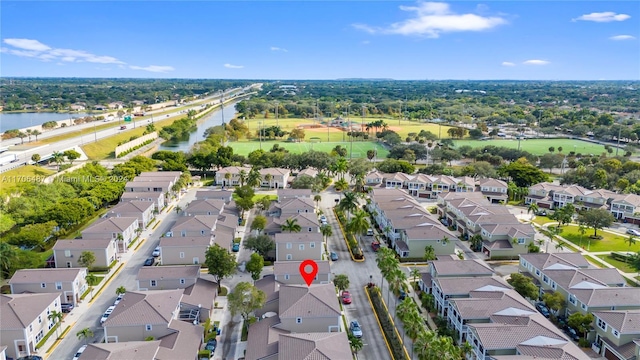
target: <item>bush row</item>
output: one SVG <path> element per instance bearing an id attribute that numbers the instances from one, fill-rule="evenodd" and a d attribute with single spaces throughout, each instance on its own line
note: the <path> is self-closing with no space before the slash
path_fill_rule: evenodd
<path id="1" fill-rule="evenodd" d="M 156 139 L 150 139 L 141 144 L 134 147 L 123 152 L 116 156 L 118 158 L 119 158 L 123 157 L 132 152 L 149 144 L 153 142 Z"/>
<path id="2" fill-rule="evenodd" d="M 405 360 L 407 359 L 401 342 L 397 335 L 389 314 L 383 304 L 379 288 L 375 287 L 371 287 L 366 289 L 370 296 L 374 308 L 374 312 L 380 323 L 385 337 L 389 345 L 394 360 Z"/>
<path id="3" fill-rule="evenodd" d="M 354 259 L 359 260 L 364 259 L 364 256 L 359 246 L 357 241 L 354 236 L 350 234 L 344 233 L 347 246 L 350 252 Z M 346 225 L 346 219 L 344 214 L 341 210 L 334 209 L 334 213 L 340 224 L 342 229 L 344 230 Z"/>

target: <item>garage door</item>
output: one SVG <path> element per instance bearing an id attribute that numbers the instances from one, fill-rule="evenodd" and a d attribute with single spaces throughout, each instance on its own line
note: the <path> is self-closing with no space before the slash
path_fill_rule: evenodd
<path id="1" fill-rule="evenodd" d="M 604 357 L 609 360 L 622 360 L 607 348 L 605 348 L 605 350 Z"/>

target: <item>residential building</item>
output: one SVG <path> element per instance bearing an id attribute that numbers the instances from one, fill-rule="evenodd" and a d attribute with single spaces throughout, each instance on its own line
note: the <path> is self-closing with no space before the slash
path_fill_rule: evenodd
<path id="1" fill-rule="evenodd" d="M 55 269 L 24 269 L 16 271 L 9 281 L 12 294 L 31 293 L 54 293 L 60 295 L 60 303 L 72 303 L 77 306 L 83 293 L 87 290 L 88 286 L 86 280 L 87 272 L 87 268 L 57 268 Z"/>
<path id="2" fill-rule="evenodd" d="M 252 169 L 248 167 L 229 166 L 216 171 L 215 177 L 215 181 L 216 185 L 229 186 L 235 186 L 240 185 L 241 173 L 246 179 L 246 177 Z"/>
<path id="3" fill-rule="evenodd" d="M 301 197 L 291 199 L 282 201 L 283 202 L 273 202 L 271 206 L 268 210 L 268 216 L 281 217 L 287 218 L 299 214 L 306 213 L 315 214 L 315 204 L 311 198 Z"/>
<path id="4" fill-rule="evenodd" d="M 323 246 L 323 238 L 321 234 L 317 232 L 302 232 L 298 233 L 281 233 L 275 234 L 276 254 L 276 261 L 301 261 L 309 259 L 319 261 L 317 260 L 322 260 Z"/>
<path id="5" fill-rule="evenodd" d="M 204 215 L 210 216 L 215 215 L 220 215 L 224 208 L 225 204 L 224 200 L 218 199 L 207 199 L 205 200 L 195 200 L 188 204 L 188 205 L 183 211 L 186 216 Z"/>
<path id="6" fill-rule="evenodd" d="M 572 293 L 573 297 L 569 297 L 567 307 L 567 314 L 579 311 L 583 313 L 591 313 L 595 311 L 614 310 L 631 310 L 640 309 L 640 288 L 632 287 L 598 287 L 600 288 L 572 289 Z"/>
<path id="7" fill-rule="evenodd" d="M 60 299 L 60 293 L 41 293 L 37 294 L 0 294 L 0 312 L 2 319 L 0 322 L 0 345 L 7 346 L 5 351 L 7 358 L 12 358 L 14 359 L 25 356 L 33 355 L 36 350 L 36 346 L 55 325 L 47 316 L 54 311 L 61 312 Z"/>
<path id="8" fill-rule="evenodd" d="M 105 340 L 108 342 L 142 341 L 150 337 L 158 338 L 170 334 L 169 325 L 173 320 L 178 320 L 180 313 L 180 302 L 183 295 L 183 289 L 175 290 L 137 291 L 128 291 L 123 298 L 103 324 Z"/>
<path id="9" fill-rule="evenodd" d="M 121 197 L 121 202 L 136 201 L 145 201 L 152 202 L 155 208 L 155 212 L 160 212 L 165 206 L 165 194 L 162 192 L 124 192 Z"/>
<path id="10" fill-rule="evenodd" d="M 224 200 L 225 204 L 229 204 L 232 200 L 233 191 L 225 190 L 196 190 L 195 200 Z"/>
<path id="11" fill-rule="evenodd" d="M 224 248 L 230 249 L 232 240 L 232 235 L 221 232 L 214 236 L 214 240 L 210 237 L 206 236 L 168 237 L 162 237 L 159 244 L 161 255 L 160 259 L 161 265 L 177 265 L 204 264 L 205 260 L 205 254 L 208 248 L 214 241 Z"/>
<path id="12" fill-rule="evenodd" d="M 172 193 L 172 189 L 175 184 L 175 182 L 167 178 L 143 178 L 131 181 L 130 181 L 125 184 L 125 192 L 160 192 L 165 194 Z"/>
<path id="13" fill-rule="evenodd" d="M 134 217 L 138 219 L 138 227 L 142 229 L 146 229 L 149 223 L 153 220 L 155 207 L 153 203 L 148 201 L 144 201 L 136 200 L 138 201 L 121 202 L 108 210 L 104 217 L 108 218 L 117 217 Z"/>
<path id="14" fill-rule="evenodd" d="M 280 188 L 285 188 L 289 180 L 290 172 L 288 169 L 276 168 L 265 168 L 259 170 L 261 177 L 261 186 L 264 187 L 279 189 Z"/>
<path id="15" fill-rule="evenodd" d="M 303 213 L 287 217 L 267 217 L 267 224 L 263 231 L 265 234 L 272 235 L 282 232 L 282 226 L 286 224 L 287 220 L 292 220 L 296 222 L 296 224 L 300 226 L 302 232 L 320 232 L 320 224 L 317 217 L 315 213 Z"/>
<path id="16" fill-rule="evenodd" d="M 87 344 L 87 348 L 82 353 L 78 360 L 116 360 L 125 359 L 148 360 L 156 360 L 161 341 L 157 340 L 151 341 L 134 341 L 124 342 L 102 343 L 95 343 Z"/>
<path id="17" fill-rule="evenodd" d="M 640 221 L 640 217 L 637 215 L 640 211 L 640 196 L 636 194 L 619 194 L 614 197 L 611 202 L 610 206 L 610 210 L 616 219 L 621 220 L 626 220 L 635 224 L 638 224 Z"/>
<path id="18" fill-rule="evenodd" d="M 195 284 L 196 280 L 200 277 L 200 266 L 196 265 L 188 265 L 186 266 L 163 266 L 141 267 L 138 272 L 136 280 L 137 282 L 137 291 L 158 290 L 183 289 Z"/>
<path id="19" fill-rule="evenodd" d="M 432 278 L 432 294 L 434 295 L 436 308 L 440 316 L 447 317 L 449 306 L 449 301 L 454 298 L 468 298 L 471 291 L 480 291 L 489 289 L 495 291 L 505 291 L 513 288 L 507 282 L 500 277 L 494 275 L 491 277 L 440 277 Z"/>
<path id="20" fill-rule="evenodd" d="M 311 189 L 296 189 L 286 188 L 284 189 L 277 189 L 277 197 L 278 197 L 277 201 L 282 203 L 292 199 L 299 198 L 307 198 L 312 199 L 312 193 Z M 300 176 L 300 173 L 297 175 Z"/>
<path id="21" fill-rule="evenodd" d="M 381 185 L 384 179 L 385 174 L 380 172 L 376 169 L 374 169 L 366 175 L 364 180 L 366 186 L 376 186 Z"/>
<path id="22" fill-rule="evenodd" d="M 421 274 L 421 279 L 418 284 L 421 290 L 432 294 L 432 279 L 437 278 L 471 277 L 491 277 L 495 274 L 493 270 L 481 260 L 471 259 L 473 260 L 455 260 L 443 258 L 444 259 L 429 262 L 429 271 Z"/>
<path id="23" fill-rule="evenodd" d="M 110 237 L 105 238 L 91 239 L 58 240 L 53 247 L 54 262 L 56 268 L 70 268 L 81 267 L 78 261 L 83 252 L 88 251 L 93 253 L 95 257 L 95 261 L 91 267 L 98 267 L 106 268 L 116 261 L 118 251 L 117 240 Z"/>
<path id="24" fill-rule="evenodd" d="M 594 320 L 594 328 L 596 331 L 595 350 L 606 359 L 623 360 L 631 360 L 640 358 L 640 310 L 629 310 L 625 311 L 597 311 L 593 312 Z"/>
<path id="25" fill-rule="evenodd" d="M 489 202 L 493 204 L 506 203 L 508 200 L 508 184 L 504 181 L 491 178 L 483 178 L 478 181 L 479 191 L 486 197 Z"/>
<path id="26" fill-rule="evenodd" d="M 218 220 L 218 216 L 212 215 L 196 215 L 194 216 L 182 216 L 178 218 L 172 227 L 170 232 L 166 233 L 168 237 L 185 237 L 202 236 L 211 238 L 217 222 Z"/>
<path id="27" fill-rule="evenodd" d="M 83 238 L 100 238 L 109 237 L 118 241 L 118 252 L 127 252 L 128 246 L 137 235 L 138 225 L 139 223 L 138 218 L 132 217 L 117 217 L 115 218 L 102 218 L 97 220 L 88 227 L 82 231 Z"/>
<path id="28" fill-rule="evenodd" d="M 317 170 L 313 168 L 307 168 L 303 169 L 296 174 L 296 177 L 305 176 L 309 176 L 313 178 L 317 177 L 319 173 L 318 170 Z"/>
<path id="29" fill-rule="evenodd" d="M 136 179 L 153 178 L 167 178 L 171 179 L 174 183 L 178 181 L 182 175 L 182 172 L 178 171 L 151 171 L 149 172 L 144 172 L 140 173 L 137 177 L 134 178 L 134 182 Z"/>
<path id="30" fill-rule="evenodd" d="M 276 281 L 282 284 L 297 284 L 301 285 L 306 283 L 301 275 L 300 268 L 302 261 L 275 261 L 273 271 Z M 327 284 L 331 282 L 330 276 L 331 272 L 330 270 L 329 261 L 326 260 L 322 261 L 316 261 L 318 268 L 317 274 L 313 280 L 312 284 Z M 310 270 L 305 272 L 310 273 Z"/>

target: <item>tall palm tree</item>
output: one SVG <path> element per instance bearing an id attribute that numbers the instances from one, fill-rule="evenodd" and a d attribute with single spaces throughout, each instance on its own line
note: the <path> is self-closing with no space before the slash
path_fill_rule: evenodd
<path id="1" fill-rule="evenodd" d="M 282 225 L 281 228 L 282 231 L 288 231 L 289 233 L 296 232 L 296 233 L 301 231 L 301 226 L 297 223 L 297 219 L 289 218 L 290 219 L 286 219 L 285 224 Z"/>
<path id="2" fill-rule="evenodd" d="M 339 157 L 341 158 L 336 159 L 334 166 L 335 172 L 339 175 L 340 179 L 344 179 L 344 175 L 348 170 L 349 163 L 348 165 L 348 160 L 345 158 Z"/>
<path id="3" fill-rule="evenodd" d="M 409 337 L 413 344 L 420 333 L 425 332 L 425 328 L 423 319 L 422 319 L 416 310 L 413 315 L 405 322 L 403 322 L 404 326 L 404 331 Z M 413 358 L 413 346 L 411 349 L 411 358 Z"/>
<path id="4" fill-rule="evenodd" d="M 398 267 L 395 268 L 387 279 L 389 283 L 389 288 L 390 292 L 394 294 L 395 303 L 397 306 L 398 297 L 398 293 L 402 290 L 407 291 L 406 281 L 407 279 L 406 273 Z M 396 313 L 394 313 L 394 322 L 396 318 Z"/>
<path id="5" fill-rule="evenodd" d="M 269 174 L 266 174 L 264 177 L 265 181 L 267 181 L 269 189 L 273 188 L 272 187 L 272 183 L 271 182 L 273 178 L 273 175 Z"/>
<path id="6" fill-rule="evenodd" d="M 565 246 L 567 245 L 565 241 L 561 240 L 558 240 L 557 244 L 555 245 L 555 249 L 558 250 L 564 250 Z"/>
<path id="7" fill-rule="evenodd" d="M 472 247 L 472 250 L 474 251 L 478 251 L 482 248 L 481 247 L 483 240 L 482 236 L 480 234 L 476 234 L 469 238 L 469 241 Z"/>
<path id="8" fill-rule="evenodd" d="M 49 313 L 48 318 L 48 319 L 54 323 L 54 326 L 56 326 L 56 330 L 57 338 L 59 338 L 59 331 L 60 327 L 58 323 L 62 321 L 63 317 L 63 313 L 54 310 Z"/>
<path id="9" fill-rule="evenodd" d="M 333 235 L 331 226 L 327 225 L 322 225 L 320 228 L 320 230 L 324 238 L 325 243 L 326 242 L 328 237 L 332 236 Z"/>
<path id="10" fill-rule="evenodd" d="M 347 224 L 346 228 L 348 232 L 354 235 L 362 235 L 366 233 L 370 226 L 368 219 L 368 214 L 364 211 L 360 210 L 355 213 L 353 218 Z"/>
<path id="11" fill-rule="evenodd" d="M 427 360 L 431 356 L 432 352 L 431 346 L 436 338 L 435 332 L 431 331 L 424 331 L 419 333 L 414 343 L 413 342 L 413 346 L 416 355 L 419 360 Z"/>
<path id="12" fill-rule="evenodd" d="M 226 181 L 222 184 L 224 185 L 230 186 L 231 185 L 230 181 L 232 177 L 232 174 L 228 172 L 226 173 L 225 173 L 224 177 Z"/>
<path id="13" fill-rule="evenodd" d="M 533 213 L 533 214 L 530 219 L 533 219 L 533 215 L 535 215 L 539 210 L 539 208 L 537 204 L 536 203 L 532 203 L 528 205 L 527 212 L 528 214 Z"/>
<path id="14" fill-rule="evenodd" d="M 55 151 L 57 152 L 53 152 L 51 156 L 51 160 L 57 165 L 57 171 L 61 170 L 60 169 L 60 165 L 64 160 L 64 156 L 61 152 Z"/>
<path id="15" fill-rule="evenodd" d="M 247 172 L 243 169 L 244 170 L 240 170 L 239 174 L 239 178 L 240 186 L 244 186 L 245 183 L 247 179 Z"/>
<path id="16" fill-rule="evenodd" d="M 247 177 L 247 185 L 253 188 L 259 187 L 260 185 L 261 180 L 261 176 L 257 168 L 253 167 L 250 171 Z"/>
<path id="17" fill-rule="evenodd" d="M 343 179 L 338 179 L 340 180 L 335 181 L 334 186 L 335 190 L 339 192 L 344 190 L 348 189 L 349 185 L 347 181 Z"/>
<path id="18" fill-rule="evenodd" d="M 361 338 L 356 338 L 353 334 L 349 333 L 348 338 L 352 350 L 356 356 L 358 352 L 363 348 L 364 344 Z"/>
<path id="19" fill-rule="evenodd" d="M 396 259 L 394 251 L 391 248 L 383 247 L 378 250 L 376 260 L 377 265 L 382 275 L 381 288 L 381 292 L 384 287 L 384 281 L 389 275 L 393 270 L 399 266 L 399 261 Z"/>
<path id="20" fill-rule="evenodd" d="M 93 338 L 94 336 L 94 332 L 89 328 L 85 328 L 76 333 L 76 335 L 79 340 L 84 340 L 85 346 L 87 343 L 89 338 Z"/>
<path id="21" fill-rule="evenodd" d="M 93 297 L 93 289 L 94 285 L 97 281 L 98 280 L 97 276 L 92 273 L 88 273 L 85 278 L 86 281 L 89 285 L 90 292 L 92 299 Z"/>
<path id="22" fill-rule="evenodd" d="M 410 272 L 410 274 L 413 279 L 415 286 L 417 286 L 421 277 L 421 274 L 418 268 L 412 268 Z"/>
<path id="23" fill-rule="evenodd" d="M 319 203 L 322 199 L 321 195 L 317 194 L 315 194 L 313 199 L 316 203 L 316 208 L 319 208 Z"/>
<path id="24" fill-rule="evenodd" d="M 127 291 L 125 287 L 123 286 L 119 286 L 116 290 L 115 292 L 117 296 L 118 295 L 125 294 Z"/>
<path id="25" fill-rule="evenodd" d="M 434 247 L 431 245 L 427 245 L 426 247 L 425 245 L 425 251 L 424 256 L 423 256 L 425 261 L 429 261 L 436 260 L 436 256 Z"/>
<path id="26" fill-rule="evenodd" d="M 358 199 L 355 193 L 348 191 L 350 192 L 345 192 L 344 195 L 338 204 L 338 209 L 342 211 L 347 212 L 350 218 L 351 213 L 355 211 L 358 207 Z"/>
<path id="27" fill-rule="evenodd" d="M 583 246 L 583 238 L 587 230 L 587 228 L 584 223 L 580 223 L 579 222 L 578 231 L 580 234 L 580 245 Z"/>
<path id="28" fill-rule="evenodd" d="M 38 139 L 38 136 L 42 134 L 41 133 L 39 130 L 33 130 L 32 133 L 33 136 L 35 136 L 35 140 L 37 143 Z"/>

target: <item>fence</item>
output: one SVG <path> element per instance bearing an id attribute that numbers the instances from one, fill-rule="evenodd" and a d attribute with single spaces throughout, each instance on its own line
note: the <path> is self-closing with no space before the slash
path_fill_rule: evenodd
<path id="1" fill-rule="evenodd" d="M 147 142 L 150 142 L 158 138 L 158 132 L 154 132 L 149 134 L 148 134 L 135 139 L 124 144 L 120 145 L 115 148 L 115 157 L 118 158 L 121 154 L 144 144 Z"/>

